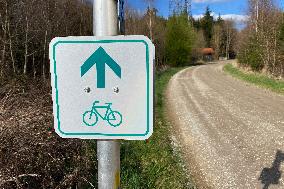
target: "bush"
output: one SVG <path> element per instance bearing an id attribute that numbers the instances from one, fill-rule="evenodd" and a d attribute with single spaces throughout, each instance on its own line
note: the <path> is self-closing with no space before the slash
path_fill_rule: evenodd
<path id="1" fill-rule="evenodd" d="M 238 55 L 238 59 L 241 65 L 249 66 L 252 70 L 257 71 L 259 71 L 263 69 L 264 65 L 262 58 L 261 58 L 263 53 L 261 49 L 260 45 L 255 37 L 251 38 L 250 38 L 248 42 L 245 46 L 241 48 L 241 50 Z"/>
<path id="2" fill-rule="evenodd" d="M 18 78 L 0 83 L 0 117 L 0 188 L 27 188 L 31 189 L 44 188 L 90 188 L 91 183 L 96 183 L 95 178 L 96 163 L 95 158 L 95 148 L 87 141 L 75 139 L 62 139 L 54 132 L 53 127 L 52 102 L 50 94 L 50 86 L 46 86 L 41 82 L 36 82 L 23 76 L 18 76 Z"/>
<path id="3" fill-rule="evenodd" d="M 190 60 L 191 56 L 191 52 L 193 47 L 195 37 L 193 29 L 188 20 L 187 14 L 183 14 L 170 17 L 167 25 L 166 44 L 166 53 L 167 63 L 172 66 L 184 66 L 188 64 Z"/>
<path id="4" fill-rule="evenodd" d="M 283 20 L 280 27 L 279 38 L 279 42 L 281 53 L 284 54 L 284 12 L 283 14 L 283 19 L 281 20 Z"/>

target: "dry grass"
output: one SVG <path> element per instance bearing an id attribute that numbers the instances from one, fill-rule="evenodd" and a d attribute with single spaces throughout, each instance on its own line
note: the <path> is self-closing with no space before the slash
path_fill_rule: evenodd
<path id="1" fill-rule="evenodd" d="M 90 145 L 83 141 L 74 139 L 70 140 L 62 139 L 53 132 L 52 102 L 50 92 L 50 88 L 41 83 L 18 78 L 8 82 L 2 82 L 0 85 L 0 188 L 27 188 L 31 189 L 48 188 L 93 188 L 91 182 L 95 175 L 90 175 L 91 172 L 95 173 L 95 168 L 91 159 L 93 158 L 95 149 L 90 147 Z"/>
<path id="2" fill-rule="evenodd" d="M 243 69 L 243 68 L 236 67 L 236 66 L 232 64 L 228 64 L 224 66 L 224 71 L 225 71 L 235 77 L 241 79 L 245 81 L 264 88 L 269 89 L 280 94 L 284 94 L 284 81 L 282 80 L 278 80 L 268 75 L 262 74 L 255 72 L 248 71 Z"/>

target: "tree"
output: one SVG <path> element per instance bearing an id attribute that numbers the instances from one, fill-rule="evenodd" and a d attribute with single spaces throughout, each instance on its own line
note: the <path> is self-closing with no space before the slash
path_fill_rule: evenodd
<path id="1" fill-rule="evenodd" d="M 173 15 L 173 16 L 169 18 L 169 20 L 167 24 L 166 45 L 166 55 L 168 63 L 172 66 L 183 66 L 189 63 L 192 49 L 193 48 L 194 40 L 195 37 L 193 29 L 191 25 L 188 21 L 188 16 L 183 13 L 179 15 Z"/>
<path id="2" fill-rule="evenodd" d="M 39 76 L 45 77 L 48 73 L 49 66 L 48 61 L 48 44 L 50 40 L 56 36 L 65 36 L 92 35 L 92 7 L 86 4 L 84 0 L 47 0 L 0 0 L 0 77 L 21 74 L 34 77 Z"/>
<path id="3" fill-rule="evenodd" d="M 279 28 L 279 52 L 280 50 L 279 54 L 280 54 L 278 58 L 280 63 L 279 66 L 280 74 L 279 72 L 280 77 L 284 77 L 284 13 L 282 13 L 282 17 L 281 22 Z"/>
<path id="4" fill-rule="evenodd" d="M 283 75 L 283 63 L 281 53 L 281 37 L 281 23 L 283 22 L 283 18 L 282 14 L 277 6 L 273 0 L 249 0 L 249 17 L 246 35 L 248 35 L 248 41 L 253 39 L 256 44 L 259 44 L 260 52 L 258 55 L 261 59 L 259 62 L 261 68 L 262 66 L 262 71 L 264 71 L 274 75 L 279 76 Z M 243 48 L 248 48 L 251 46 L 247 45 L 253 42 L 251 41 L 243 42 Z M 249 52 L 250 53 L 254 53 L 251 51 L 247 51 L 247 53 L 241 53 L 239 57 L 242 56 L 250 56 Z"/>
<path id="5" fill-rule="evenodd" d="M 192 58 L 194 62 L 199 61 L 197 60 L 202 60 L 203 56 L 201 48 L 202 49 L 206 47 L 206 42 L 204 38 L 204 34 L 203 34 L 202 30 L 197 30 L 195 35 L 197 37 L 195 37 L 193 49 L 192 54 Z"/>
<path id="6" fill-rule="evenodd" d="M 155 17 L 155 23 L 153 35 L 154 35 L 154 41 L 156 52 L 156 59 L 155 57 L 156 66 L 159 68 L 163 66 L 166 62 L 166 53 L 165 49 L 166 37 L 166 29 L 167 21 L 165 18 L 161 17 L 157 16 L 159 17 Z"/>
<path id="7" fill-rule="evenodd" d="M 282 13 L 282 21 L 279 28 L 280 28 L 279 31 L 279 41 L 280 49 L 283 55 L 284 53 L 284 13 Z"/>
<path id="8" fill-rule="evenodd" d="M 251 37 L 245 45 L 246 46 L 243 46 L 239 54 L 239 56 L 238 58 L 241 64 L 247 66 L 248 66 L 253 69 L 251 70 L 258 71 L 259 71 L 263 69 L 264 65 L 262 60 L 260 54 L 263 54 L 262 49 L 256 37 Z"/>
<path id="9" fill-rule="evenodd" d="M 125 10 L 125 29 L 126 35 L 147 35 L 148 28 L 144 19 L 143 18 L 144 15 L 143 15 L 138 11 L 128 6 L 127 6 Z"/>
<path id="10" fill-rule="evenodd" d="M 206 7 L 206 10 L 204 16 L 201 20 L 201 26 L 203 30 L 206 43 L 207 47 L 212 47 L 212 44 L 213 30 L 214 19 L 212 15 L 210 14 L 212 13 L 209 8 L 210 7 Z"/>
<path id="11" fill-rule="evenodd" d="M 146 14 L 148 18 L 147 21 L 148 19 L 147 23 L 150 35 L 150 36 L 151 41 L 155 40 L 153 38 L 153 25 L 155 25 L 153 18 L 154 16 L 155 18 L 157 10 L 155 9 L 153 5 L 154 5 L 154 0 L 145 0 L 148 5 L 147 12 Z"/>
<path id="12" fill-rule="evenodd" d="M 1 58 L 0 77 L 3 77 L 3 71 L 5 66 L 6 50 L 7 46 L 8 30 L 8 3 L 5 1 L 3 4 L 5 5 L 2 7 L 5 7 L 2 14 L 0 14 L 0 17 L 2 17 L 1 21 L 2 37 L 1 35 L 2 43 L 2 49 Z"/>
<path id="13" fill-rule="evenodd" d="M 227 59 L 230 59 L 230 54 L 232 47 L 234 39 L 234 34 L 236 33 L 234 29 L 234 23 L 231 19 L 231 21 L 225 21 L 224 24 L 224 28 L 225 32 L 224 30 L 225 44 L 225 54 Z"/>
<path id="14" fill-rule="evenodd" d="M 222 53 L 222 48 L 221 50 L 223 42 L 222 40 L 224 32 L 223 34 L 223 31 L 224 21 L 221 17 L 219 13 L 219 16 L 216 22 L 213 27 L 213 31 L 212 44 L 213 49 L 214 47 L 215 53 L 215 59 L 219 59 L 219 57 L 220 57 Z"/>
<path id="15" fill-rule="evenodd" d="M 145 15 L 147 19 L 146 19 L 149 32 L 149 36 L 152 42 L 153 40 L 154 42 L 154 31 L 155 21 L 157 10 L 158 9 L 148 7 L 147 10 L 146 15 Z"/>
<path id="16" fill-rule="evenodd" d="M 144 35 L 149 37 L 155 45 L 156 54 L 155 61 L 156 66 L 158 69 L 161 67 L 165 64 L 165 47 L 166 29 L 165 31 L 167 21 L 164 17 L 157 16 L 157 11 L 155 8 L 151 9 L 147 8 L 146 13 L 144 14 L 132 8 L 128 5 L 127 5 L 125 13 L 126 21 L 126 34 L 129 35 Z M 149 20 L 150 16 L 151 15 L 152 15 L 151 19 L 151 23 L 156 23 L 151 25 Z M 154 14 L 151 13 L 153 10 Z"/>

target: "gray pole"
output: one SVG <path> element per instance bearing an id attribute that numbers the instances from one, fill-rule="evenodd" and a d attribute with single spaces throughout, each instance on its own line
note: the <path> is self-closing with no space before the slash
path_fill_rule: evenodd
<path id="1" fill-rule="evenodd" d="M 98 189 L 119 189 L 120 185 L 120 145 L 118 141 L 112 140 L 98 140 L 97 143 L 98 172 Z M 111 36 L 118 35 L 118 19 L 117 0 L 94 0 L 93 7 L 94 5 L 93 12 L 93 31 L 95 36 Z"/>
<path id="2" fill-rule="evenodd" d="M 118 12 L 117 7 L 118 5 L 117 0 L 94 0 L 93 17 L 94 15 L 93 22 L 93 27 L 94 35 L 97 36 L 111 36 L 118 35 Z"/>
<path id="3" fill-rule="evenodd" d="M 119 189 L 120 185 L 120 145 L 118 141 L 112 140 L 105 141 L 101 140 L 97 140 L 97 148 L 98 168 L 98 188 L 101 189 Z"/>

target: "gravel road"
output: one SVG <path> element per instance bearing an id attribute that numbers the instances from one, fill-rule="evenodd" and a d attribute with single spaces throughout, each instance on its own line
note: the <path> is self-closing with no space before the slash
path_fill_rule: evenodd
<path id="1" fill-rule="evenodd" d="M 174 137 L 180 145 L 191 174 L 199 188 L 226 189 L 272 189 L 279 188 L 284 189 L 284 173 L 281 175 L 284 170 L 284 96 L 279 95 L 264 89 L 257 87 L 234 78 L 223 72 L 222 67 L 230 61 L 224 61 L 226 62 L 216 63 L 188 68 L 176 74 L 170 81 L 167 92 L 167 104 L 169 116 L 174 125 Z"/>

